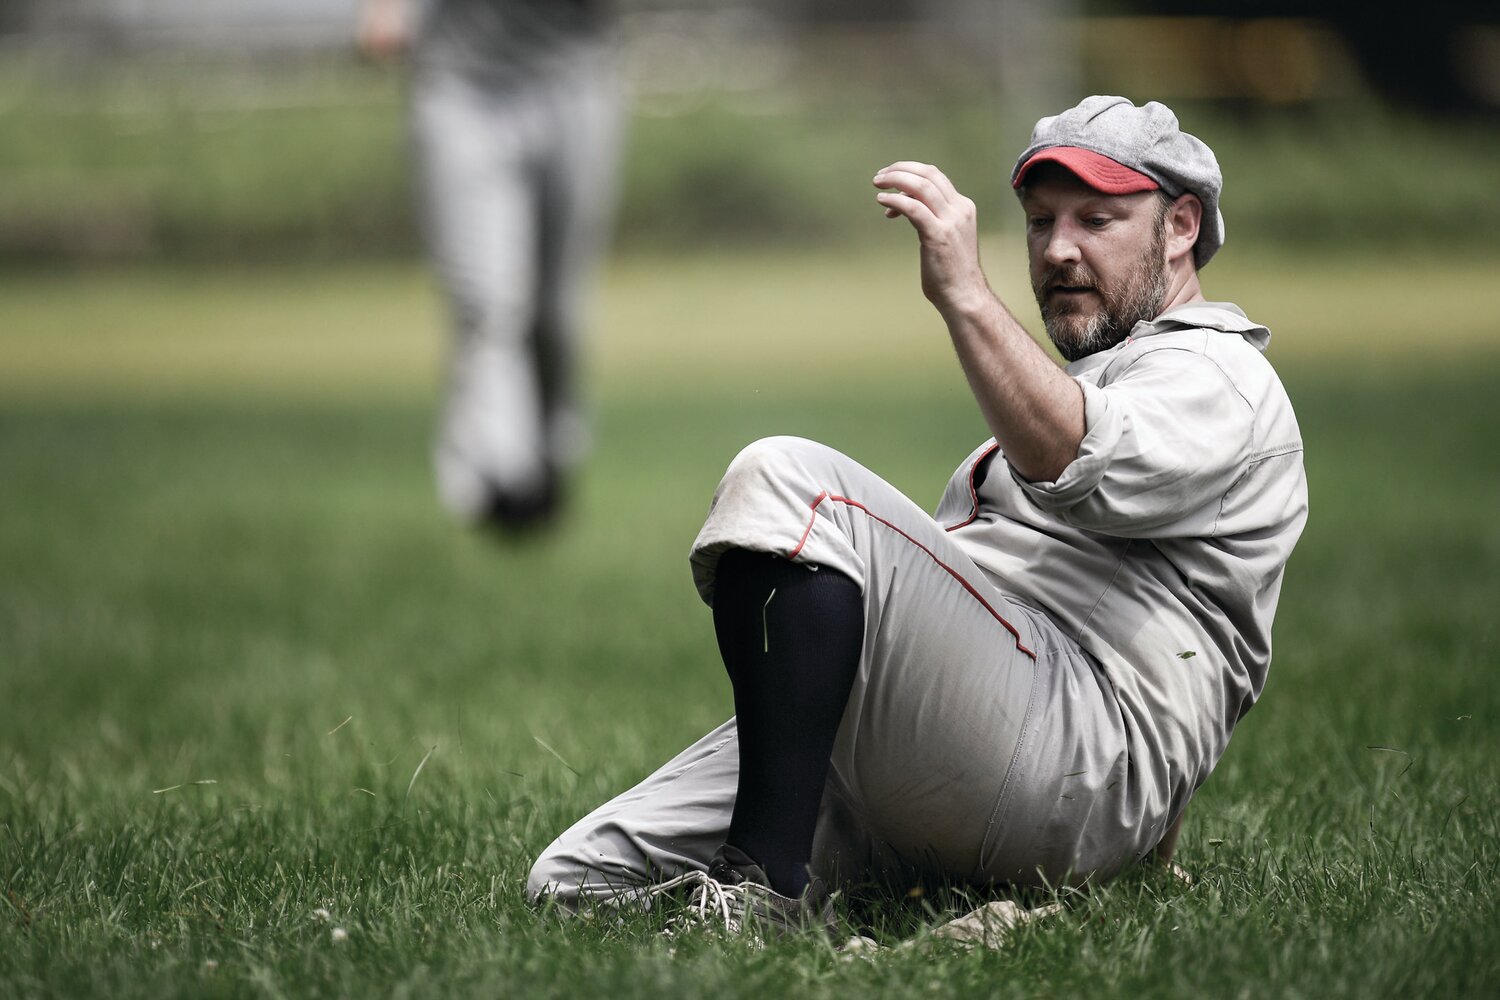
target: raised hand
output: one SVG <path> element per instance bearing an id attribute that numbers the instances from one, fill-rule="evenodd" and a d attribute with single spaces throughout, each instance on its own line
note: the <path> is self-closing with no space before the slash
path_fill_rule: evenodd
<path id="1" fill-rule="evenodd" d="M 355 29 L 357 46 L 364 56 L 378 63 L 389 63 L 403 56 L 411 43 L 413 13 L 409 0 L 364 0 L 358 11 Z"/>
<path id="2" fill-rule="evenodd" d="M 918 232 L 921 256 L 921 282 L 924 295 L 944 314 L 955 309 L 973 308 L 992 295 L 980 264 L 977 231 L 977 211 L 974 202 L 957 191 L 945 174 L 933 165 L 912 161 L 898 161 L 875 173 L 873 184 L 882 191 L 875 196 L 888 218 L 905 217 Z"/>

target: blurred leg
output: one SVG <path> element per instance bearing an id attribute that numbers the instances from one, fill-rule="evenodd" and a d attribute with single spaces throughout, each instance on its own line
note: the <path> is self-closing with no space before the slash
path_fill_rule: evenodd
<path id="1" fill-rule="evenodd" d="M 438 426 L 434 457 L 440 497 L 453 513 L 472 520 L 486 516 L 498 494 L 524 494 L 541 486 L 545 477 L 541 393 L 535 369 L 532 333 L 536 315 L 537 259 L 539 212 L 535 173 L 529 166 L 535 131 L 535 112 L 523 88 L 485 88 L 453 74 L 420 73 L 414 82 L 413 130 L 421 198 L 430 252 L 447 297 L 452 330 L 445 398 Z"/>
<path id="2" fill-rule="evenodd" d="M 548 455 L 553 467 L 564 472 L 575 464 L 587 446 L 587 429 L 579 392 L 580 352 L 591 285 L 607 244 L 614 211 L 624 114 L 619 76 L 612 52 L 600 46 L 577 57 L 547 85 L 547 151 L 543 181 L 535 345 Z"/>

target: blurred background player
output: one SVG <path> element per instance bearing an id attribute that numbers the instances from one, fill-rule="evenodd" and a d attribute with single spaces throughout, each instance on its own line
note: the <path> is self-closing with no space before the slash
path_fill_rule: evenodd
<path id="1" fill-rule="evenodd" d="M 358 24 L 358 44 L 371 58 L 386 61 L 411 53 L 411 133 L 426 241 L 447 297 L 452 334 L 445 393 L 433 450 L 437 487 L 443 505 L 465 521 L 511 531 L 545 525 L 559 509 L 564 478 L 585 449 L 587 432 L 577 390 L 577 357 L 589 274 L 607 243 L 623 119 L 610 12 L 601 0 L 364 0 Z"/>

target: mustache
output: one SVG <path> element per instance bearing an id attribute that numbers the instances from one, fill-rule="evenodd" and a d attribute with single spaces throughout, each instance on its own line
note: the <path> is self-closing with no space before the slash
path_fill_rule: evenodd
<path id="1" fill-rule="evenodd" d="M 1085 267 L 1075 265 L 1049 267 L 1040 277 L 1038 287 L 1046 294 L 1063 287 L 1074 288 L 1097 289 L 1098 285 L 1097 278 Z"/>

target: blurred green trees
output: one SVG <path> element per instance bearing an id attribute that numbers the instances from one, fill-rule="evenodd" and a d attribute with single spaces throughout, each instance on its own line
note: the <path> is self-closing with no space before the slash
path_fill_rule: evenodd
<path id="1" fill-rule="evenodd" d="M 272 66 L 130 64 L 82 67 L 9 65 L 0 74 L 0 262 L 9 265 L 157 257 L 179 260 L 312 259 L 407 255 L 419 245 L 408 183 L 401 78 L 349 63 L 325 60 Z M 986 93 L 876 94 L 823 92 L 754 102 L 728 98 L 699 102 L 670 114 L 643 111 L 634 122 L 623 179 L 617 240 L 620 250 L 679 250 L 737 244 L 848 245 L 873 211 L 869 178 L 877 167 L 900 157 L 937 161 L 980 204 L 989 227 L 1013 226 L 1005 185 L 1013 154 L 1025 144 L 1030 121 L 1003 121 Z M 1483 121 L 1434 123 L 1355 99 L 1270 109 L 1172 101 L 1186 127 L 1213 145 L 1226 169 L 1224 205 L 1231 241 L 1303 247 L 1479 247 L 1491 245 L 1500 223 L 1500 135 Z"/>

